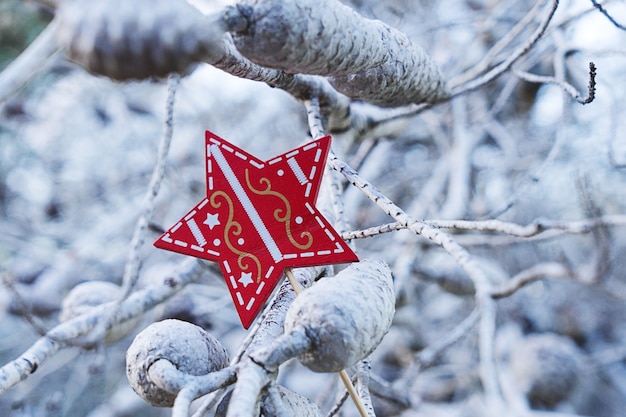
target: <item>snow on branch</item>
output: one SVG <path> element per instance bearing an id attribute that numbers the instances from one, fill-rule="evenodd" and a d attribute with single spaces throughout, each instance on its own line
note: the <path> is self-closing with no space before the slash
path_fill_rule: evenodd
<path id="1" fill-rule="evenodd" d="M 296 357 L 306 367 L 316 372 L 335 372 L 353 366 L 372 352 L 378 345 L 388 330 L 394 315 L 395 295 L 389 267 L 380 260 L 362 260 L 351 265 L 333 277 L 322 279 L 297 297 L 286 312 L 284 333 L 269 343 L 250 350 L 247 357 L 240 364 L 237 383 L 233 393 L 227 416 L 250 416 L 260 392 L 270 381 L 280 365 L 289 359 Z"/>
<path id="2" fill-rule="evenodd" d="M 562 80 L 560 80 L 554 77 L 537 75 L 523 71 L 517 70 L 513 72 L 519 77 L 529 82 L 546 84 L 545 83 L 555 84 L 560 87 L 576 101 L 581 104 L 589 104 L 595 99 L 596 83 L 596 67 L 594 63 L 590 61 L 589 66 L 589 80 L 586 97 L 581 96 L 575 88 L 574 86 Z"/>
<path id="3" fill-rule="evenodd" d="M 519 47 L 509 55 L 506 59 L 483 74 L 469 81 L 465 82 L 462 75 L 456 82 L 451 82 L 452 94 L 455 96 L 472 91 L 490 82 L 500 76 L 507 71 L 523 56 L 528 53 L 544 34 L 556 12 L 559 4 L 559 0 L 550 0 L 550 4 L 546 13 L 539 25 L 527 40 Z"/>
<path id="4" fill-rule="evenodd" d="M 521 238 L 543 237 L 548 238 L 563 234 L 586 234 L 592 232 L 594 228 L 608 226 L 626 226 L 626 215 L 607 215 L 605 216 L 575 221 L 558 221 L 546 219 L 538 219 L 526 225 L 503 221 L 495 219 L 485 220 L 424 220 L 424 223 L 436 228 L 495 233 L 499 233 Z M 393 222 L 365 229 L 343 232 L 342 237 L 347 240 L 367 238 L 394 231 L 406 229 L 406 224 L 399 222 Z"/>
<path id="5" fill-rule="evenodd" d="M 497 289 L 492 290 L 491 297 L 495 299 L 504 298 L 514 294 L 517 290 L 538 280 L 549 278 L 570 278 L 573 274 L 569 269 L 559 263 L 549 262 L 551 263 L 541 263 L 519 273 L 513 277 L 508 282 Z"/>
<path id="6" fill-rule="evenodd" d="M 85 1 L 71 2 L 59 11 L 60 26 L 57 36 L 59 44 L 64 47 L 69 57 L 92 72 L 120 80 L 163 76 L 173 72 L 186 73 L 193 63 L 231 61 L 235 55 L 229 49 L 230 39 L 225 32 L 232 31 L 235 46 L 244 56 L 262 67 L 279 70 L 273 75 L 280 79 L 284 74 L 312 74 L 326 77 L 337 91 L 355 100 L 360 100 L 383 106 L 399 106 L 413 103 L 442 101 L 449 97 L 445 79 L 439 69 L 422 48 L 412 43 L 406 35 L 380 21 L 364 18 L 350 8 L 335 0 L 313 1 L 284 1 L 264 0 L 250 3 L 244 2 L 207 17 L 185 2 L 153 1 L 147 2 L 139 15 L 136 2 L 116 1 L 94 4 Z M 243 60 L 235 59 L 242 69 L 223 64 L 215 66 L 231 68 L 230 72 L 246 78 L 265 80 L 264 72 L 247 66 Z"/>
<path id="7" fill-rule="evenodd" d="M 53 20 L 44 30 L 28 47 L 25 51 L 21 54 L 6 68 L 0 74 L 0 103 L 2 103 L 23 86 L 30 77 L 44 66 L 60 49 L 54 41 L 59 23 Z"/>
<path id="8" fill-rule="evenodd" d="M 62 323 L 52 329 L 17 358 L 0 368 L 0 394 L 31 375 L 49 358 L 62 348 L 71 346 L 81 337 L 88 335 L 98 324 L 103 317 L 113 316 L 114 318 L 107 329 L 109 331 L 116 326 L 138 316 L 169 298 L 175 294 L 188 284 L 197 280 L 206 269 L 201 262 L 194 259 L 182 263 L 178 272 L 167 278 L 163 282 L 134 293 L 120 304 L 114 301 L 100 306 L 84 314 Z"/>
<path id="9" fill-rule="evenodd" d="M 626 31 L 626 26 L 623 25 L 616 21 L 602 5 L 596 0 L 591 0 L 592 3 L 594 7 L 598 9 L 598 11 L 604 15 L 616 28 Z"/>

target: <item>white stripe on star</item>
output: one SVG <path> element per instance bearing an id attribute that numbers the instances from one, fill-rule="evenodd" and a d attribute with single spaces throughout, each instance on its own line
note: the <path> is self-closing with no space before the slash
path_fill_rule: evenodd
<path id="1" fill-rule="evenodd" d="M 211 154 L 224 174 L 229 184 L 242 205 L 246 213 L 249 217 L 275 262 L 279 262 L 282 258 L 282 253 L 275 242 L 250 199 L 222 153 L 219 147 L 215 145 L 211 145 L 209 149 Z"/>

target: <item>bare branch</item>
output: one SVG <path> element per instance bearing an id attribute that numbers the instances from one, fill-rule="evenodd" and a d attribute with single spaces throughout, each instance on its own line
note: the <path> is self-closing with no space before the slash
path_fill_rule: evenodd
<path id="1" fill-rule="evenodd" d="M 192 401 L 208 393 L 213 392 L 220 388 L 233 384 L 237 378 L 235 367 L 228 367 L 223 369 L 206 375 L 189 378 L 189 381 L 178 391 L 172 411 L 172 417 L 188 417 L 190 406 Z"/>
<path id="2" fill-rule="evenodd" d="M 454 241 L 450 236 L 440 232 L 423 222 L 418 221 L 407 214 L 374 186 L 363 178 L 346 163 L 338 158 L 333 152 L 329 158 L 329 162 L 333 168 L 342 174 L 349 182 L 360 190 L 386 213 L 396 220 L 404 227 L 434 242 L 439 245 L 451 255 L 468 274 L 474 282 L 479 292 L 487 289 L 489 285 L 482 271 L 475 264 L 468 252 Z"/>
<path id="3" fill-rule="evenodd" d="M 561 88 L 575 100 L 581 104 L 586 104 L 590 103 L 595 99 L 596 79 L 596 68 L 594 62 L 589 62 L 589 80 L 587 97 L 582 97 L 575 88 L 575 87 L 565 81 L 557 79 L 558 78 L 547 76 L 543 76 L 529 73 L 524 71 L 516 70 L 514 72 L 517 76 L 529 82 L 545 84 L 546 83 L 555 84 Z"/>
<path id="4" fill-rule="evenodd" d="M 6 68 L 0 74 L 0 103 L 3 103 L 22 87 L 36 72 L 42 69 L 47 62 L 58 52 L 59 48 L 54 40 L 58 27 L 58 22 L 53 20 L 25 50 Z"/>
<path id="5" fill-rule="evenodd" d="M 263 66 L 280 69 L 290 73 L 313 74 L 327 76 L 335 89 L 355 100 L 361 100 L 383 106 L 398 106 L 413 103 L 442 101 L 447 98 L 449 94 L 445 81 L 438 68 L 421 47 L 414 44 L 403 34 L 378 20 L 365 19 L 350 8 L 335 0 L 306 0 L 292 1 L 263 0 L 259 1 L 244 1 L 228 11 L 225 19 L 231 31 L 238 50 L 249 59 Z M 349 37 L 337 36 L 349 32 Z"/>
<path id="6" fill-rule="evenodd" d="M 539 40 L 543 36 L 557 9 L 559 4 L 559 0 L 551 0 L 551 4 L 547 13 L 538 27 L 524 44 L 518 48 L 508 57 L 503 62 L 484 74 L 471 81 L 461 84 L 451 84 L 452 96 L 463 94 L 476 89 L 492 81 L 510 69 L 516 61 L 530 51 L 530 50 Z"/>
<path id="7" fill-rule="evenodd" d="M 138 258 L 138 253 L 145 240 L 145 234 L 152 217 L 156 198 L 159 192 L 160 187 L 164 177 L 167 160 L 172 139 L 174 123 L 173 122 L 174 104 L 176 91 L 180 78 L 177 74 L 173 74 L 169 78 L 163 130 L 158 147 L 157 158 L 149 184 L 144 197 L 142 211 L 135 227 L 127 260 L 125 267 L 123 278 L 123 298 L 126 298 L 131 292 L 138 278 L 140 262 Z"/>
<path id="8" fill-rule="evenodd" d="M 623 25 L 617 22 L 608 12 L 602 5 L 597 2 L 597 0 L 591 0 L 592 3 L 594 7 L 598 9 L 613 25 L 619 29 L 626 31 L 626 26 Z"/>
<path id="9" fill-rule="evenodd" d="M 541 10 L 542 2 L 539 0 L 535 4 L 527 14 L 518 22 L 513 27 L 505 36 L 499 39 L 483 57 L 480 62 L 475 65 L 466 72 L 450 81 L 452 85 L 460 85 L 472 79 L 477 76 L 482 72 L 488 69 L 495 57 L 508 46 L 509 46 L 514 39 L 538 16 Z"/>
<path id="10" fill-rule="evenodd" d="M 326 417 L 333 417 L 339 415 L 340 412 L 343 405 L 349 397 L 349 392 L 345 389 L 344 388 L 344 392 L 331 409 L 327 414 Z"/>
<path id="11" fill-rule="evenodd" d="M 495 331 L 495 302 L 488 296 L 490 285 L 484 273 L 477 265 L 468 252 L 448 235 L 439 232 L 425 223 L 417 221 L 409 216 L 400 208 L 371 184 L 362 178 L 344 162 L 338 159 L 332 152 L 328 159 L 332 167 L 344 175 L 348 181 L 362 191 L 366 196 L 380 207 L 386 213 L 415 233 L 431 240 L 447 251 L 466 272 L 474 283 L 476 290 L 476 298 L 481 312 L 480 325 L 480 351 L 481 376 L 485 389 L 485 393 L 489 402 L 498 405 L 502 401 L 497 379 L 497 375 L 494 365 L 493 343 Z"/>
<path id="12" fill-rule="evenodd" d="M 478 309 L 474 309 L 465 319 L 454 328 L 443 338 L 436 343 L 421 351 L 416 356 L 416 361 L 420 368 L 423 368 L 429 366 L 447 349 L 468 333 L 476 324 L 480 316 L 480 313 Z"/>
<path id="13" fill-rule="evenodd" d="M 175 294 L 188 284 L 197 280 L 205 269 L 199 261 L 193 259 L 182 264 L 176 275 L 166 278 L 163 282 L 134 293 L 121 304 L 113 302 L 98 307 L 85 314 L 58 325 L 51 330 L 17 358 L 0 368 L 0 394 L 33 374 L 43 363 L 60 349 L 66 346 L 76 339 L 87 334 L 99 323 L 102 316 L 110 314 L 111 309 L 115 311 L 114 320 L 109 325 L 113 326 L 138 316 L 169 298 Z"/>
<path id="14" fill-rule="evenodd" d="M 490 296 L 495 299 L 505 298 L 513 294 L 520 289 L 536 281 L 548 278 L 568 278 L 572 277 L 572 272 L 567 268 L 561 264 L 552 262 L 538 264 L 515 275 L 510 281 L 498 288 L 493 289 Z"/>
<path id="15" fill-rule="evenodd" d="M 591 232 L 595 227 L 610 226 L 626 226 L 626 215 L 606 215 L 606 216 L 576 221 L 556 221 L 545 219 L 539 219 L 525 226 L 514 223 L 497 220 L 479 220 L 475 221 L 461 220 L 429 220 L 425 221 L 428 225 L 438 228 L 502 233 L 514 236 L 527 238 L 536 236 L 551 231 L 557 231 L 569 234 L 585 234 Z"/>
<path id="16" fill-rule="evenodd" d="M 357 364 L 357 371 L 355 375 L 356 383 L 356 388 L 359 398 L 361 398 L 363 405 L 366 410 L 369 417 L 376 417 L 372 402 L 369 386 L 371 367 L 369 359 L 365 359 Z"/>
<path id="17" fill-rule="evenodd" d="M 16 287 L 14 282 L 14 278 L 6 271 L 0 271 L 0 275 L 2 282 L 4 286 L 13 296 L 19 307 L 21 313 L 24 318 L 31 326 L 40 336 L 44 336 L 48 331 L 40 324 L 37 321 L 31 312 L 29 307 Z"/>
<path id="18" fill-rule="evenodd" d="M 377 236 L 378 235 L 394 231 L 407 229 L 406 225 L 399 222 L 394 222 L 392 223 L 387 223 L 379 226 L 375 226 L 367 229 L 345 232 L 341 235 L 344 240 L 360 239 Z"/>

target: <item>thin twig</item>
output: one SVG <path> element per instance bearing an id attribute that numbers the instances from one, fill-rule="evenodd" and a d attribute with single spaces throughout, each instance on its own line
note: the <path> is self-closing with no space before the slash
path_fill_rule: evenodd
<path id="1" fill-rule="evenodd" d="M 496 55 L 509 45 L 533 20 L 539 13 L 541 9 L 541 1 L 537 1 L 528 13 L 520 20 L 516 24 L 509 32 L 497 41 L 483 57 L 480 62 L 475 65 L 466 72 L 450 81 L 452 85 L 460 85 L 468 81 L 477 76 L 482 72 L 488 69 Z"/>
<path id="2" fill-rule="evenodd" d="M 343 405 L 348 398 L 349 394 L 347 390 L 344 390 L 344 391 L 342 395 L 335 404 L 331 410 L 327 413 L 326 417 L 333 417 L 339 415 L 340 412 Z"/>
<path id="3" fill-rule="evenodd" d="M 2 103 L 12 96 L 17 91 L 58 52 L 60 48 L 55 41 L 56 32 L 58 27 L 58 22 L 54 19 L 23 52 L 7 67 L 0 74 L 0 103 Z"/>
<path id="4" fill-rule="evenodd" d="M 342 239 L 347 240 L 360 239 L 372 237 L 382 234 L 387 233 L 394 231 L 403 230 L 407 228 L 406 225 L 399 222 L 394 222 L 390 223 L 387 223 L 379 226 L 347 232 L 342 233 Z"/>
<path id="5" fill-rule="evenodd" d="M 101 322 L 101 316 L 113 315 L 114 319 L 109 326 L 114 326 L 138 316 L 174 295 L 188 284 L 197 280 L 205 270 L 202 264 L 195 259 L 182 263 L 178 272 L 160 283 L 134 293 L 122 303 L 112 302 L 96 307 L 85 314 L 76 317 L 58 325 L 37 341 L 17 358 L 0 368 L 0 395 L 21 381 L 26 379 L 40 367 L 43 363 L 60 349 L 69 345 L 78 338 L 90 333 L 96 325 Z"/>
<path id="6" fill-rule="evenodd" d="M 369 385 L 371 370 L 371 361 L 367 358 L 357 363 L 357 371 L 355 375 L 356 383 L 356 387 L 358 396 L 362 399 L 363 404 L 368 413 L 368 417 L 376 417 L 372 402 L 371 394 L 370 392 Z"/>
<path id="7" fill-rule="evenodd" d="M 177 87 L 180 81 L 180 76 L 176 74 L 171 74 L 168 80 L 168 86 L 163 131 L 160 142 L 158 147 L 157 158 L 147 190 L 145 195 L 141 214 L 136 224 L 133 234 L 125 268 L 123 278 L 123 298 L 126 298 L 131 292 L 138 278 L 140 264 L 139 255 L 139 251 L 144 244 L 146 231 L 152 217 L 155 205 L 155 200 L 157 196 L 164 177 L 166 165 L 173 134 L 173 122 L 174 104 Z"/>
<path id="8" fill-rule="evenodd" d="M 451 91 L 451 98 L 464 94 L 477 89 L 499 77 L 512 67 L 513 64 L 530 51 L 532 48 L 545 33 L 547 28 L 553 17 L 559 4 L 559 0 L 552 0 L 552 4 L 548 12 L 538 27 L 526 43 L 518 48 L 506 59 L 501 63 L 482 75 L 477 77 L 472 80 L 466 81 L 466 74 L 458 77 L 449 83 Z M 373 136 L 372 130 L 377 129 L 385 133 L 385 129 L 391 127 L 395 121 L 412 117 L 432 107 L 434 105 L 426 102 L 418 105 L 412 105 L 405 108 L 395 109 L 391 109 L 384 115 L 375 119 L 369 118 L 363 119 L 360 130 L 364 131 L 368 130 L 368 136 Z M 496 53 L 504 44 L 494 46 Z M 482 62 L 477 65 L 477 68 L 483 68 L 485 64 Z M 529 13 L 529 17 L 534 15 L 534 9 Z M 363 136 L 362 132 L 357 136 Z M 472 73 L 476 71 L 472 68 Z"/>
<path id="9" fill-rule="evenodd" d="M 558 79 L 554 77 L 538 75 L 523 71 L 518 70 L 514 71 L 517 76 L 522 79 L 529 82 L 545 84 L 547 83 L 556 85 L 560 87 L 576 101 L 581 104 L 589 104 L 595 99 L 596 79 L 596 67 L 594 63 L 590 61 L 589 66 L 589 79 L 587 97 L 582 97 L 576 89 L 575 87 L 565 81 Z"/>
<path id="10" fill-rule="evenodd" d="M 434 242 L 439 245 L 451 255 L 468 274 L 475 283 L 476 287 L 485 291 L 489 286 L 487 279 L 483 272 L 475 263 L 468 252 L 449 236 L 426 223 L 413 218 L 407 214 L 398 206 L 373 185 L 364 179 L 346 163 L 340 159 L 331 151 L 329 161 L 332 167 L 343 175 L 352 184 L 363 193 L 386 213 L 396 220 L 406 228 Z"/>
<path id="11" fill-rule="evenodd" d="M 360 190 L 386 213 L 415 233 L 428 239 L 441 246 L 465 271 L 471 278 L 476 289 L 476 299 L 478 307 L 481 312 L 479 338 L 479 349 L 481 376 L 487 399 L 489 403 L 499 406 L 502 401 L 498 383 L 497 375 L 494 364 L 493 342 L 495 334 L 495 301 L 489 297 L 490 285 L 485 274 L 467 251 L 448 235 L 432 227 L 409 216 L 399 207 L 370 183 L 364 179 L 346 163 L 342 161 L 331 151 L 329 159 L 331 166 L 345 176 L 348 181 Z"/>
<path id="12" fill-rule="evenodd" d="M 0 271 L 0 274 L 2 283 L 13 296 L 19 307 L 20 312 L 23 317 L 40 336 L 46 335 L 47 331 L 42 325 L 38 323 L 24 299 L 16 287 L 13 276 L 8 271 Z"/>
<path id="13" fill-rule="evenodd" d="M 158 147 L 157 158 L 143 203 L 142 211 L 136 224 L 131 241 L 122 281 L 122 291 L 117 303 L 119 304 L 130 296 L 138 279 L 141 262 L 139 258 L 139 252 L 144 243 L 146 234 L 154 209 L 156 196 L 157 196 L 163 179 L 173 133 L 173 117 L 175 93 L 181 77 L 177 74 L 172 74 L 168 79 L 168 90 L 167 94 L 164 124 L 160 142 Z M 115 313 L 112 309 L 107 316 L 102 316 L 100 324 L 95 327 L 84 343 L 91 344 L 102 339 Z"/>
<path id="14" fill-rule="evenodd" d="M 417 354 L 415 358 L 420 370 L 429 366 L 437 360 L 443 352 L 466 335 L 476 324 L 480 316 L 480 313 L 478 309 L 474 309 L 463 321 L 456 326 L 441 339 L 436 343 L 424 349 Z"/>
<path id="15" fill-rule="evenodd" d="M 452 97 L 475 90 L 492 81 L 510 69 L 516 61 L 530 51 L 530 50 L 544 34 L 556 11 L 559 4 L 559 0 L 552 0 L 552 3 L 547 14 L 525 44 L 516 49 L 511 55 L 500 64 L 484 74 L 466 83 L 455 85 L 451 85 L 452 93 Z"/>
<path id="16" fill-rule="evenodd" d="M 309 128 L 311 135 L 313 139 L 317 139 L 325 136 L 325 131 L 322 120 L 320 106 L 318 91 L 314 91 L 310 99 L 305 102 L 307 110 L 307 115 Z"/>
<path id="17" fill-rule="evenodd" d="M 480 311 L 476 307 L 463 321 L 456 326 L 441 339 L 434 344 L 420 351 L 415 357 L 415 361 L 411 367 L 406 371 L 402 379 L 404 385 L 409 387 L 414 385 L 416 379 L 423 370 L 431 366 L 441 355 L 447 349 L 469 333 L 469 332 L 478 322 L 480 318 Z"/>
<path id="18" fill-rule="evenodd" d="M 599 10 L 614 26 L 622 30 L 626 31 L 626 27 L 623 25 L 617 22 L 608 12 L 604 7 L 595 0 L 591 0 L 593 6 Z"/>
<path id="19" fill-rule="evenodd" d="M 496 219 L 479 221 L 459 220 L 428 220 L 423 222 L 432 227 L 448 229 L 480 231 L 483 232 L 496 232 L 523 238 L 533 237 L 551 231 L 560 231 L 570 234 L 585 234 L 591 232 L 595 227 L 610 226 L 626 226 L 626 215 L 608 215 L 599 217 L 576 221 L 556 221 L 545 219 L 538 219 L 527 225 L 520 225 L 515 223 L 502 221 Z"/>
<path id="20" fill-rule="evenodd" d="M 492 299 L 498 299 L 505 298 L 513 294 L 525 286 L 542 279 L 551 278 L 568 278 L 572 277 L 572 271 L 561 264 L 552 262 L 541 263 L 523 271 L 512 277 L 510 281 L 498 288 L 492 290 L 491 295 Z"/>

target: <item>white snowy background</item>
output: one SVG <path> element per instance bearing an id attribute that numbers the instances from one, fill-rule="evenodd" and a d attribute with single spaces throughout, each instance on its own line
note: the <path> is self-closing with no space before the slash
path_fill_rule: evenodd
<path id="1" fill-rule="evenodd" d="M 0 366 L 15 358 L 40 336 L 24 318 L 24 306 L 43 329 L 55 326 L 62 299 L 75 284 L 96 279 L 120 284 L 132 234 L 155 161 L 164 118 L 166 91 L 165 80 L 119 83 L 89 74 L 60 57 L 33 78 L 25 88 L 0 107 L 0 267 L 15 285 L 0 288 Z M 429 219 L 498 219 L 526 224 L 540 218 L 570 222 L 600 215 L 626 215 L 626 123 L 624 99 L 626 95 L 626 33 L 610 23 L 588 0 L 562 1 L 552 26 L 577 15 L 571 22 L 547 33 L 530 55 L 536 64 L 524 70 L 551 75 L 555 45 L 574 52 L 567 59 L 566 79 L 586 95 L 587 62 L 594 61 L 598 69 L 596 101 L 582 107 L 556 86 L 519 83 L 507 98 L 491 137 L 480 136 L 464 157 L 470 180 L 456 203 L 433 179 L 451 147 L 450 103 L 409 119 L 399 135 L 381 138 L 359 167 L 359 172 L 415 217 Z M 573 340 L 584 359 L 577 390 L 552 410 L 599 417 L 620 415 L 626 407 L 626 243 L 623 226 L 609 226 L 584 235 L 567 235 L 544 240 L 513 239 L 503 235 L 458 234 L 457 239 L 482 263 L 495 283 L 540 262 L 561 262 L 576 271 L 601 267 L 601 282 L 592 285 L 568 280 L 540 281 L 499 302 L 496 350 L 503 369 L 525 333 L 555 333 Z M 263 159 L 301 144 L 308 137 L 305 108 L 283 91 L 235 77 L 201 64 L 183 79 L 176 93 L 173 143 L 152 223 L 167 228 L 203 196 L 203 130 L 208 129 Z M 220 339 L 232 355 L 245 337 L 223 283 L 208 277 L 145 315 L 130 335 L 114 344 L 91 350 L 68 348 L 57 354 L 28 379 L 0 397 L 0 416 L 166 416 L 170 411 L 151 408 L 132 393 L 125 379 L 124 354 L 134 335 L 149 323 L 166 317 L 185 315 Z M 447 292 L 435 283 L 444 277 L 464 283 L 461 269 L 442 250 L 403 230 L 356 242 L 359 256 L 385 259 L 403 283 L 393 327 L 373 357 L 373 372 L 391 382 L 410 367 L 415 353 L 439 340 L 473 310 L 474 297 Z M 399 1 L 354 1 L 350 3 L 366 16 L 377 17 L 402 30 L 422 45 L 450 78 L 481 59 L 489 45 L 505 34 L 530 7 L 526 2 L 477 0 Z M 470 331 L 415 381 L 409 391 L 423 402 L 404 416 L 444 416 L 479 415 L 476 334 Z M 333 403 L 335 393 L 326 391 L 334 376 L 314 374 L 292 361 L 286 365 L 281 383 L 322 404 Z M 161 280 L 183 257 L 151 247 L 156 232 L 150 232 L 140 254 L 142 265 L 138 289 Z M 347 216 L 354 230 L 392 221 L 355 189 L 348 189 L 345 200 Z M 487 94 L 462 97 L 471 136 L 487 122 L 484 99 L 494 100 L 512 77 L 491 84 Z M 614 0 L 605 6 L 617 21 L 626 24 L 626 3 Z M 359 145 L 342 151 L 348 163 L 356 159 Z M 228 2 L 204 2 L 207 11 Z M 598 366 L 612 352 L 618 359 Z M 380 416 L 393 415 L 383 406 Z"/>

